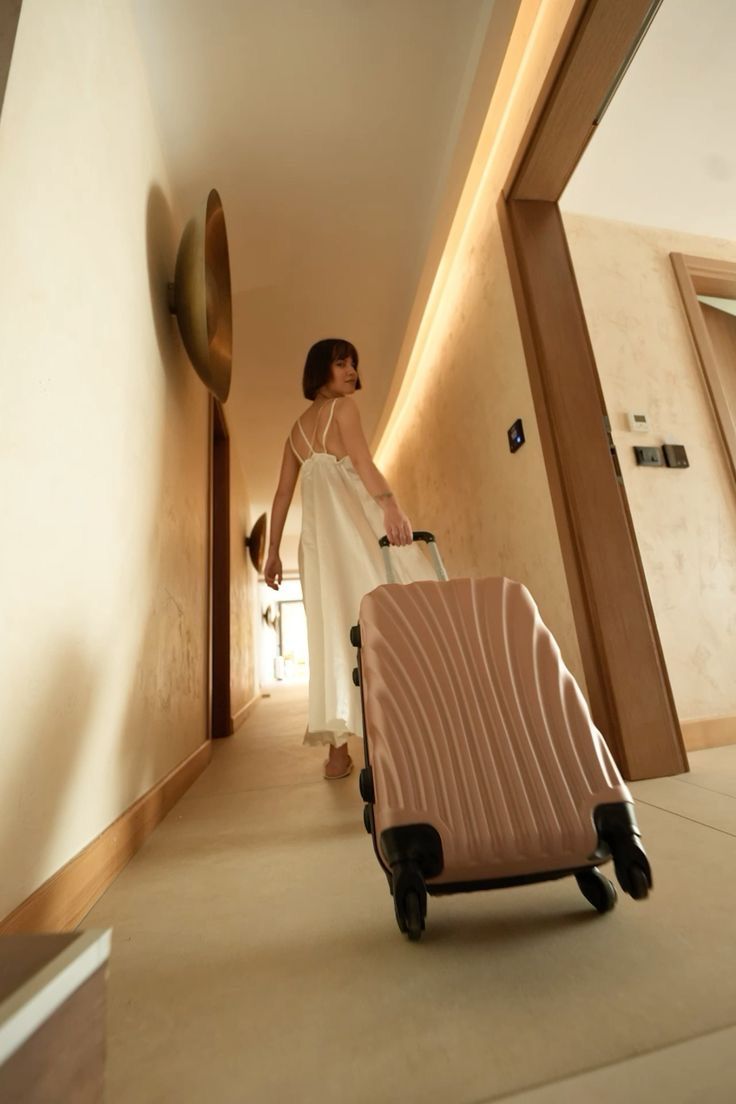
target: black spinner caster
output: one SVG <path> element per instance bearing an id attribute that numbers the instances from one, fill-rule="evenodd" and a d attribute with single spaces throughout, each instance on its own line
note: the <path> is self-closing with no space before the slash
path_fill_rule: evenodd
<path id="1" fill-rule="evenodd" d="M 396 919 L 401 932 L 407 935 L 410 941 L 419 941 L 424 930 L 427 905 L 427 896 L 423 877 L 416 863 L 410 862 L 397 862 L 392 867 L 392 884 Z"/>
<path id="2" fill-rule="evenodd" d="M 615 907 L 617 899 L 616 890 L 612 882 L 599 871 L 597 867 L 577 872 L 575 876 L 580 891 L 593 907 L 601 914 L 610 911 Z"/>

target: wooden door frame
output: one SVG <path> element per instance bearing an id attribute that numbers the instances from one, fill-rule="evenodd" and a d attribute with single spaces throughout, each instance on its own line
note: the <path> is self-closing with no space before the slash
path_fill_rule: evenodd
<path id="1" fill-rule="evenodd" d="M 736 264 L 715 259 L 698 257 L 672 252 L 670 257 L 709 397 L 732 476 L 736 483 L 736 429 L 721 382 L 718 360 L 702 312 L 697 295 L 736 299 Z"/>
<path id="2" fill-rule="evenodd" d="M 568 584 L 594 721 L 605 735 L 625 778 L 636 779 L 681 773 L 689 767 L 632 521 L 606 421 L 606 409 L 558 203 L 558 201 L 657 6 L 648 0 L 577 0 L 518 151 L 498 208 Z"/>
<path id="3" fill-rule="evenodd" d="M 209 681 L 208 706 L 208 738 L 219 738 L 233 734 L 231 702 L 230 656 L 230 439 L 223 407 L 214 397 L 210 395 L 209 436 Z"/>

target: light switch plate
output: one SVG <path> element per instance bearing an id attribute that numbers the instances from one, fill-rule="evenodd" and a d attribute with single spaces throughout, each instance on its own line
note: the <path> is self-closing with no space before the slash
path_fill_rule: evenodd
<path id="1" fill-rule="evenodd" d="M 635 446 L 634 449 L 637 465 L 642 466 L 655 466 L 660 467 L 664 466 L 661 449 L 659 447 Z"/>

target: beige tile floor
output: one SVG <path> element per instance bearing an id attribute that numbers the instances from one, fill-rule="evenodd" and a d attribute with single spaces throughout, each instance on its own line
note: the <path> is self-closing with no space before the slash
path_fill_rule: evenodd
<path id="1" fill-rule="evenodd" d="M 397 931 L 387 888 L 363 829 L 356 776 L 334 784 L 321 781 L 322 751 L 300 747 L 306 712 L 306 688 L 281 686 L 260 703 L 236 737 L 217 744 L 213 762 L 83 922 L 85 927 L 114 927 L 109 1000 L 108 1104 L 189 1104 L 478 1104 L 506 1099 L 518 1104 L 660 1104 L 727 1104 L 736 1100 L 736 747 L 695 753 L 689 776 L 635 784 L 639 817 L 655 874 L 655 891 L 646 903 L 621 896 L 616 911 L 600 918 L 569 881 L 431 901 L 423 942 L 410 945 Z"/>

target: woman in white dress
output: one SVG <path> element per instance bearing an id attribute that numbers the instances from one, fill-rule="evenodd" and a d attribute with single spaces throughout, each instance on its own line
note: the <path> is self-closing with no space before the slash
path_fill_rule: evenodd
<path id="1" fill-rule="evenodd" d="M 283 575 L 279 551 L 284 525 L 300 471 L 302 475 L 302 525 L 298 558 L 307 622 L 310 675 L 309 688 L 309 715 L 304 744 L 329 744 L 329 756 L 324 765 L 324 778 L 332 780 L 346 777 L 353 770 L 346 739 L 351 734 L 362 735 L 360 695 L 351 678 L 357 655 L 349 639 L 350 628 L 357 620 L 362 595 L 386 581 L 384 563 L 378 540 L 384 533 L 390 539 L 395 577 L 402 583 L 434 577 L 426 557 L 412 541 L 412 525 L 373 459 L 362 428 L 355 392 L 361 389 L 356 348 L 343 339 L 326 339 L 313 345 L 307 356 L 303 378 L 303 395 L 312 403 L 293 426 L 284 446 L 280 478 L 272 506 L 269 551 L 263 574 L 267 585 L 277 591 Z"/>

